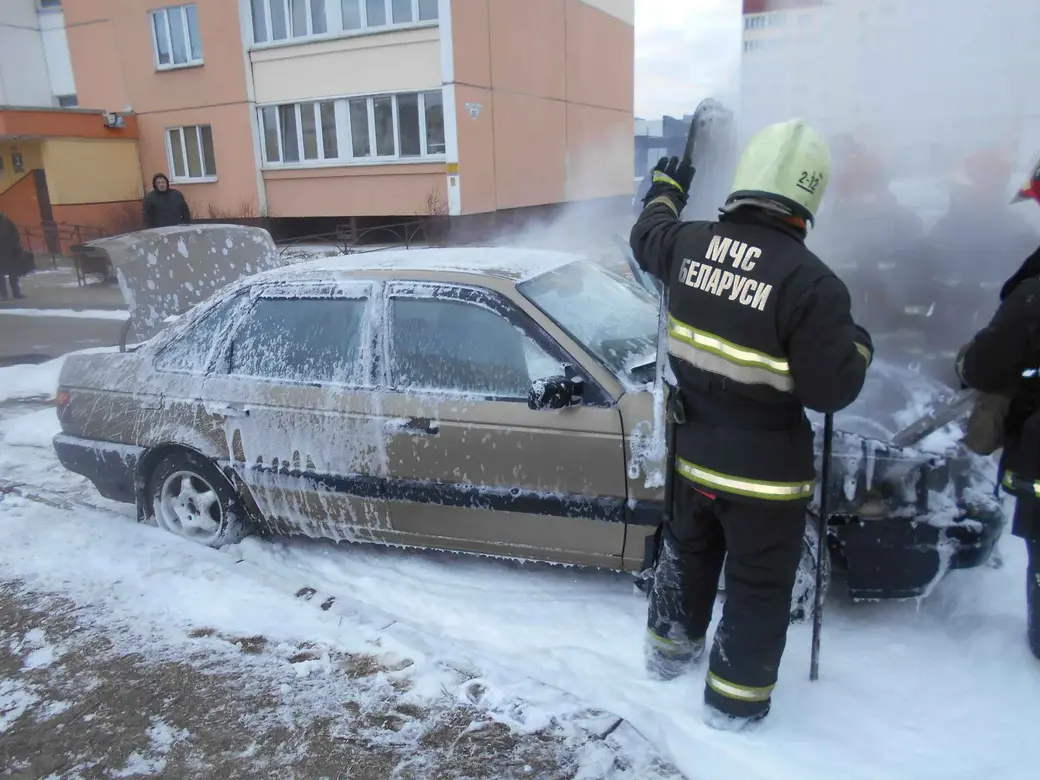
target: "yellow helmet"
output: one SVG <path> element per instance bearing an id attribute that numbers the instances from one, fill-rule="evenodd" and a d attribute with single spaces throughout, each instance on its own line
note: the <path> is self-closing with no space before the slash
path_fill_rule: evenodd
<path id="1" fill-rule="evenodd" d="M 830 176 L 831 154 L 826 142 L 800 118 L 785 122 L 769 125 L 754 135 L 747 145 L 737 166 L 731 193 L 726 203 L 742 198 L 765 198 L 779 203 L 789 208 L 798 216 L 812 222 L 822 200 Z"/>

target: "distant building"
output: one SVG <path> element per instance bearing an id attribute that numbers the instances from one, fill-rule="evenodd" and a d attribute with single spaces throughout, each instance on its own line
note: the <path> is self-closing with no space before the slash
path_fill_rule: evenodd
<path id="1" fill-rule="evenodd" d="M 61 0 L 1 0 L 0 5 L 0 105 L 55 107 L 75 107 L 77 103 L 76 88 L 68 48 Z"/>
<path id="2" fill-rule="evenodd" d="M 114 231 L 134 226 L 139 216 L 142 191 L 134 117 L 106 116 L 102 111 L 77 109 L 77 90 L 70 59 L 61 0 L 0 0 L 0 210 L 9 215 L 23 231 L 23 243 L 36 250 L 67 251 L 69 245 L 94 236 L 99 231 Z"/>
<path id="3" fill-rule="evenodd" d="M 682 156 L 692 116 L 686 114 L 681 120 L 667 115 L 659 120 L 648 120 L 637 118 L 635 124 L 635 179 L 637 183 L 642 180 L 662 156 Z"/>

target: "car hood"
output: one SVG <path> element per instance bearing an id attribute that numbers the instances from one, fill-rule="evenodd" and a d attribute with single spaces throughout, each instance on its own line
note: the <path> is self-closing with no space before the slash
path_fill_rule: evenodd
<path id="1" fill-rule="evenodd" d="M 956 394 L 952 388 L 927 375 L 890 362 L 876 360 L 869 369 L 862 391 L 855 402 L 835 415 L 835 428 L 865 437 L 889 442 L 897 432 L 927 413 L 930 409 L 947 401 Z M 945 446 L 939 439 L 933 443 L 945 450 Z M 813 419 L 822 421 L 822 415 L 810 415 Z"/>
<path id="2" fill-rule="evenodd" d="M 128 306 L 135 339 L 142 342 L 161 330 L 170 318 L 176 317 L 238 279 L 285 265 L 267 231 L 260 228 L 218 224 L 177 226 L 145 230 L 96 240 L 88 243 L 91 250 L 104 254 L 111 263 Z"/>

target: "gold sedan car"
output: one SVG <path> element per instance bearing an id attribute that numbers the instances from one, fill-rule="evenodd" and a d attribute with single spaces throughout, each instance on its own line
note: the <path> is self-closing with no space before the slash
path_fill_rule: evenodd
<path id="1" fill-rule="evenodd" d="M 70 355 L 62 370 L 58 398 L 62 431 L 54 444 L 63 465 L 87 477 L 108 498 L 137 503 L 141 518 L 212 547 L 230 543 L 253 531 L 421 546 L 631 570 L 644 567 L 661 514 L 660 454 L 653 460 L 653 398 L 646 385 L 654 380 L 658 301 L 631 281 L 574 255 L 532 250 L 473 248 L 377 252 L 307 262 L 238 279 L 143 344 L 120 354 Z"/>
<path id="2" fill-rule="evenodd" d="M 136 327 L 158 331 L 145 342 L 118 354 L 69 355 L 63 367 L 57 398 L 62 431 L 53 442 L 62 465 L 90 479 L 105 497 L 137 504 L 140 519 L 213 547 L 233 542 L 253 531 L 446 549 L 642 572 L 638 584 L 647 586 L 663 511 L 663 437 L 653 411 L 659 302 L 653 291 L 588 259 L 565 253 L 503 248 L 423 249 L 356 254 L 280 267 L 270 237 L 219 229 L 164 229 L 109 240 Z M 822 554 L 846 572 L 846 589 L 856 598 L 917 597 L 949 568 L 971 568 L 987 561 L 1004 526 L 987 473 L 969 457 L 896 448 L 886 432 L 910 397 L 933 391 L 921 377 L 878 364 L 860 399 L 840 416 L 829 493 L 832 510 Z M 815 560 L 821 548 L 814 522 L 808 523 L 793 612 L 802 617 L 813 600 Z M 201 300 L 169 325 L 171 315 Z"/>

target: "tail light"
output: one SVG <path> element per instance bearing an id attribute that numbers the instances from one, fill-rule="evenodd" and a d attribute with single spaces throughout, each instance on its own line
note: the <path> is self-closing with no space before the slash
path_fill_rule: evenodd
<path id="1" fill-rule="evenodd" d="M 55 397 L 55 404 L 59 421 L 64 421 L 65 419 L 70 405 L 71 399 L 69 391 L 65 389 L 59 388 Z"/>

